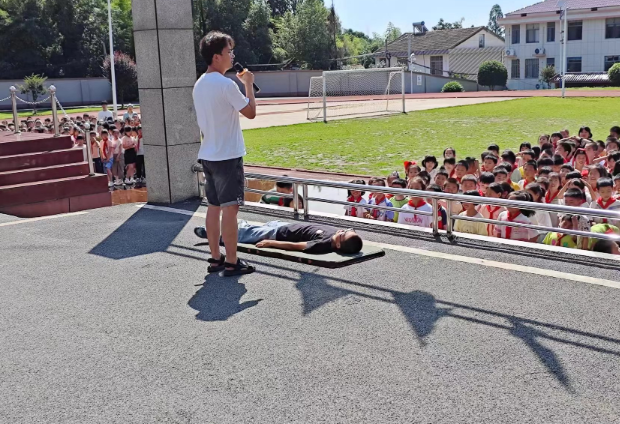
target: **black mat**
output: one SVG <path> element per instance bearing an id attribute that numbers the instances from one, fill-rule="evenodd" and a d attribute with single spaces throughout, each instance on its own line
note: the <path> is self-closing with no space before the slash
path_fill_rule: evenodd
<path id="1" fill-rule="evenodd" d="M 371 246 L 364 246 L 360 253 L 348 255 L 339 253 L 319 254 L 307 254 L 302 252 L 281 250 L 268 248 L 259 248 L 251 244 L 238 244 L 238 251 L 245 253 L 275 258 L 328 268 L 339 268 L 381 257 L 385 255 L 384 250 Z"/>

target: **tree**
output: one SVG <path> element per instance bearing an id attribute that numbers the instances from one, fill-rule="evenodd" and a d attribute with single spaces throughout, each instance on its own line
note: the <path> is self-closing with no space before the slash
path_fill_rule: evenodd
<path id="1" fill-rule="evenodd" d="M 114 52 L 114 66 L 116 82 L 116 87 L 119 98 L 121 104 L 121 108 L 124 108 L 124 101 L 126 98 L 130 101 L 136 99 L 138 95 L 138 91 L 136 63 L 132 60 L 130 56 L 124 53 L 118 52 Z M 110 56 L 107 56 L 103 65 L 103 72 L 110 82 L 112 81 L 111 70 L 111 63 Z"/>
<path id="2" fill-rule="evenodd" d="M 48 78 L 41 75 L 33 74 L 24 78 L 24 84 L 17 87 L 22 94 L 27 94 L 31 96 L 32 100 L 35 104 L 33 106 L 33 114 L 36 115 L 37 113 L 37 107 L 36 103 L 39 96 L 47 93 L 49 89 L 44 86 L 47 79 Z"/>
<path id="3" fill-rule="evenodd" d="M 549 65 L 542 69 L 540 75 L 540 81 L 544 84 L 546 84 L 548 88 L 549 87 L 552 80 L 556 77 L 557 73 L 554 66 L 553 65 Z"/>
<path id="4" fill-rule="evenodd" d="M 498 24 L 498 20 L 504 17 L 502 10 L 499 4 L 495 4 L 492 8 L 490 12 L 488 27 L 490 31 L 499 36 L 503 37 L 505 32 L 503 27 Z"/>
<path id="5" fill-rule="evenodd" d="M 443 18 L 440 18 L 439 23 L 431 28 L 434 30 L 444 30 L 455 29 L 459 29 L 463 28 L 463 23 L 465 19 L 461 18 L 459 21 L 455 21 L 454 23 L 445 22 Z"/>
<path id="6" fill-rule="evenodd" d="M 387 40 L 388 44 L 394 41 L 399 38 L 402 34 L 402 31 L 391 22 L 389 22 L 387 28 L 385 32 L 384 40 Z"/>
<path id="7" fill-rule="evenodd" d="M 251 5 L 245 22 L 243 23 L 244 35 L 248 40 L 250 51 L 253 57 L 250 63 L 268 63 L 271 59 L 273 55 L 272 40 L 272 33 L 269 28 L 271 21 L 271 10 L 264 0 L 254 0 Z"/>
<path id="8" fill-rule="evenodd" d="M 620 63 L 615 63 L 608 71 L 608 76 L 610 81 L 613 86 L 620 86 Z"/>
<path id="9" fill-rule="evenodd" d="M 330 38 L 328 30 L 328 11 L 325 7 L 322 0 L 304 0 L 298 8 L 297 13 L 298 24 L 297 28 L 298 52 L 298 58 L 308 64 L 311 69 L 326 69 L 329 65 L 329 52 Z"/>
<path id="10" fill-rule="evenodd" d="M 505 87 L 508 77 L 508 73 L 504 64 L 498 61 L 486 61 L 481 64 L 478 73 L 478 85 L 487 86 L 492 90 L 497 86 Z"/>

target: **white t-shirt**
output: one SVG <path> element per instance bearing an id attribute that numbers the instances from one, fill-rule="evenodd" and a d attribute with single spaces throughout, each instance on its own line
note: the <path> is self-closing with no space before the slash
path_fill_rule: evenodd
<path id="1" fill-rule="evenodd" d="M 108 110 L 104 111 L 103 110 L 98 113 L 98 121 L 107 121 L 108 118 L 113 118 L 113 114 L 112 112 Z"/>
<path id="2" fill-rule="evenodd" d="M 415 214 L 411 212 L 418 211 L 429 212 L 433 212 L 432 206 L 427 203 L 425 203 L 417 208 L 415 208 L 407 204 L 404 205 L 401 212 L 399 212 L 398 223 L 427 228 L 432 226 L 432 216 Z"/>
<path id="3" fill-rule="evenodd" d="M 213 161 L 221 161 L 243 157 L 246 153 L 245 146 L 239 119 L 239 111 L 248 105 L 249 101 L 240 91 L 236 83 L 230 79 L 216 72 L 204 73 L 196 83 L 193 92 L 194 104 L 197 116 L 197 120 L 203 137 L 198 159 Z"/>

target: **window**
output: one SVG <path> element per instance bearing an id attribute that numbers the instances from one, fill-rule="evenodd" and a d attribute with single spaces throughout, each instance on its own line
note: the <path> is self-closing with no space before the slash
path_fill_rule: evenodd
<path id="1" fill-rule="evenodd" d="M 431 56 L 430 61 L 431 74 L 433 75 L 437 75 L 442 76 L 443 74 L 443 56 Z"/>
<path id="2" fill-rule="evenodd" d="M 479 48 L 484 48 L 485 46 L 485 34 L 480 34 L 479 37 Z"/>
<path id="3" fill-rule="evenodd" d="M 539 34 L 540 32 L 540 24 L 527 24 L 526 27 L 526 43 L 538 43 L 540 40 Z"/>
<path id="4" fill-rule="evenodd" d="M 538 79 L 539 75 L 539 59 L 526 59 L 525 62 L 525 78 L 536 79 Z"/>
<path id="5" fill-rule="evenodd" d="M 569 21 L 568 24 L 568 41 L 582 40 L 583 26 L 583 21 Z"/>
<path id="6" fill-rule="evenodd" d="M 551 66 L 555 67 L 555 58 L 547 58 L 546 61 L 546 66 Z"/>
<path id="7" fill-rule="evenodd" d="M 568 62 L 567 71 L 568 72 L 578 73 L 582 71 L 582 58 L 580 57 L 568 57 L 567 62 Z"/>
<path id="8" fill-rule="evenodd" d="M 513 59 L 512 61 L 511 78 L 514 79 L 519 79 L 520 77 L 520 59 Z"/>
<path id="9" fill-rule="evenodd" d="M 605 36 L 607 39 L 620 38 L 620 18 L 611 18 L 606 20 L 606 36 Z"/>
<path id="10" fill-rule="evenodd" d="M 605 72 L 606 72 L 616 63 L 620 63 L 620 56 L 616 56 L 605 56 L 605 60 L 604 67 Z"/>
<path id="11" fill-rule="evenodd" d="M 520 25 L 513 25 L 512 28 L 512 44 L 520 44 Z"/>
<path id="12" fill-rule="evenodd" d="M 555 22 L 551 22 L 547 23 L 547 42 L 555 42 L 555 33 L 556 35 L 555 26 Z"/>

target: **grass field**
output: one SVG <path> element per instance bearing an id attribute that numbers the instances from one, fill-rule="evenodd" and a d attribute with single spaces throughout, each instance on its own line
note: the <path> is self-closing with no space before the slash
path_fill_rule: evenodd
<path id="1" fill-rule="evenodd" d="M 567 127 L 574 135 L 581 125 L 590 126 L 596 139 L 605 139 L 613 125 L 620 125 L 620 100 L 615 98 L 529 98 L 509 101 L 414 112 L 404 115 L 376 118 L 346 120 L 250 130 L 244 132 L 248 153 L 246 163 L 251 164 L 374 175 L 383 175 L 393 170 L 402 170 L 404 160 L 413 159 L 419 160 L 426 154 L 434 154 L 439 158 L 446 147 L 455 147 L 459 157 L 478 156 L 492 143 L 498 143 L 501 149 L 518 149 L 519 144 L 524 141 L 536 143 L 540 134 L 554 132 Z"/>

